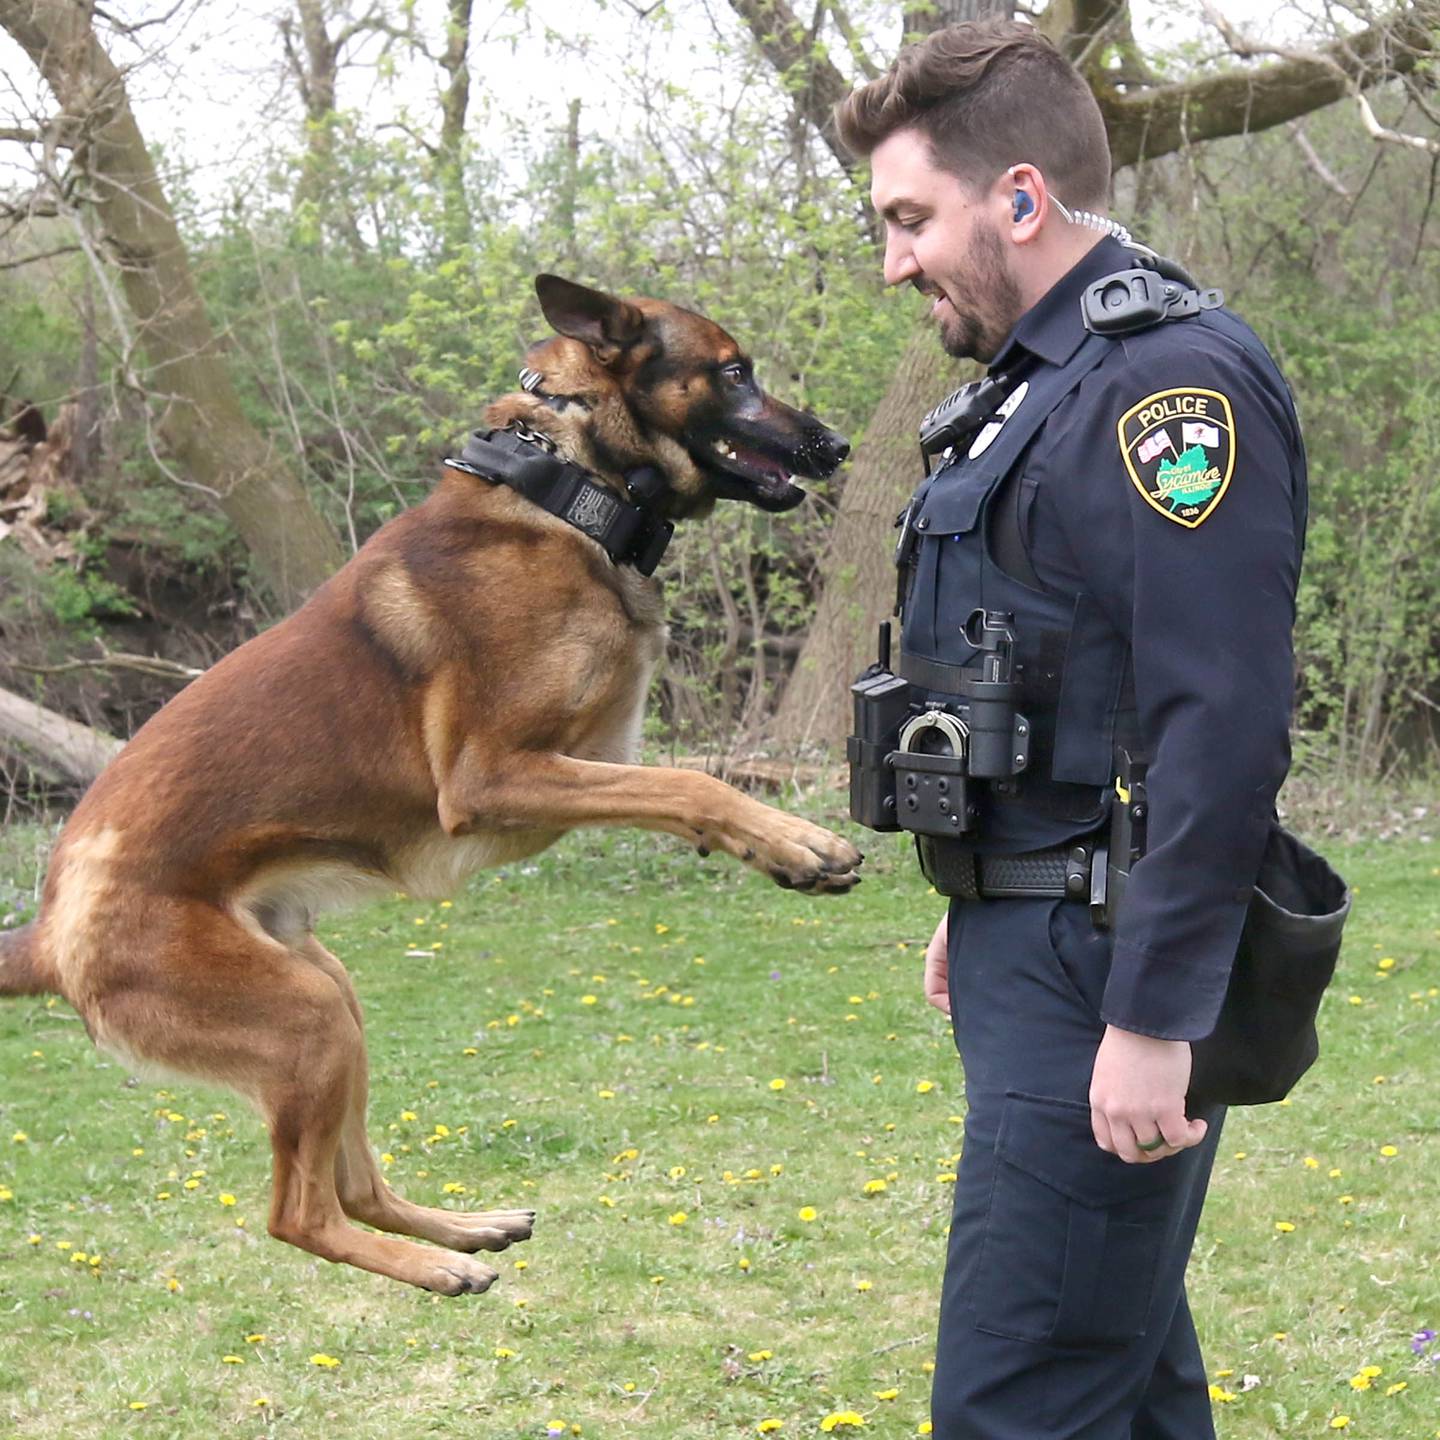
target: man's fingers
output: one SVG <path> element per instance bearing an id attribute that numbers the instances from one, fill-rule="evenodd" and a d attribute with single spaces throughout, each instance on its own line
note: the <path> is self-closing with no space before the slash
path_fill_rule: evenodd
<path id="1" fill-rule="evenodd" d="M 1103 1112 L 1092 1106 L 1090 1114 L 1091 1115 L 1092 1133 L 1099 1148 L 1108 1153 L 1116 1154 L 1116 1149 L 1109 1123 Z"/>
<path id="2" fill-rule="evenodd" d="M 938 1009 L 948 1018 L 951 1014 L 948 986 L 948 913 L 941 919 L 926 948 L 923 978 L 923 989 L 926 1000 Z"/>

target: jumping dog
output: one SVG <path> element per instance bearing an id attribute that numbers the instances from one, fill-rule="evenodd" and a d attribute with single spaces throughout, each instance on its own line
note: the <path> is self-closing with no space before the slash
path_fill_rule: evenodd
<path id="1" fill-rule="evenodd" d="M 366 1137 L 367 1059 L 360 1006 L 346 969 L 314 936 L 316 911 L 373 892 L 445 897 L 471 872 L 534 854 L 577 825 L 629 825 L 670 832 L 704 852 L 724 850 L 790 888 L 840 893 L 858 881 L 859 851 L 827 830 L 764 805 L 703 773 L 633 764 L 648 681 L 666 640 L 658 584 L 632 565 L 619 564 L 581 527 L 458 461 L 424 502 L 388 523 L 291 617 L 232 652 L 156 713 L 88 790 L 57 840 L 36 921 L 0 938 L 0 994 L 58 992 L 80 1013 L 95 1044 L 135 1068 L 156 1068 L 231 1087 L 259 1108 L 274 1148 L 270 1234 L 318 1255 L 448 1295 L 487 1290 L 497 1272 L 472 1257 L 530 1236 L 534 1211 L 455 1212 L 408 1203 L 386 1185 Z M 586 472 L 606 505 L 630 504 L 636 476 L 646 477 L 646 515 L 667 522 L 707 514 L 721 496 L 782 512 L 804 498 L 790 476 L 827 477 L 848 453 L 843 437 L 763 393 L 739 344 L 709 319 L 660 300 L 624 300 L 543 274 L 535 282 L 543 313 L 558 334 L 529 351 L 524 389 L 491 404 L 485 421 L 503 437 L 525 437 Z"/>

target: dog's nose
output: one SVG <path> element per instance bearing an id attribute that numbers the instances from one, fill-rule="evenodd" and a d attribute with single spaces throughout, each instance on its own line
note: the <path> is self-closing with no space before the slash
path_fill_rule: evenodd
<path id="1" fill-rule="evenodd" d="M 832 462 L 835 466 L 840 465 L 848 456 L 851 448 L 848 439 L 836 432 L 826 431 L 825 445 Z"/>

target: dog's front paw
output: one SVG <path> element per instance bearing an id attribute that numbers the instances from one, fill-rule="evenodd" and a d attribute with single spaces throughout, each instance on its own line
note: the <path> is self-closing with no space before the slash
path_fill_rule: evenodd
<path id="1" fill-rule="evenodd" d="M 795 817 L 772 811 L 778 822 L 754 849 L 753 857 L 747 857 L 749 863 L 768 874 L 781 887 L 809 894 L 845 893 L 861 880 L 858 870 L 864 858 L 862 853 L 850 842 L 826 829 Z"/>

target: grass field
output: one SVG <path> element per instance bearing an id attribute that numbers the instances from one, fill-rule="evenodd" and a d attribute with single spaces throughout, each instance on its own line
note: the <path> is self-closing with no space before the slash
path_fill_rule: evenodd
<path id="1" fill-rule="evenodd" d="M 269 1152 L 257 1119 L 229 1095 L 135 1078 L 95 1053 L 64 1002 L 0 1002 L 0 1437 L 289 1437 L 694 1437 L 822 1434 L 827 1417 L 852 1411 L 873 1437 L 915 1436 L 926 1418 L 934 1307 L 965 1095 L 944 1020 L 918 999 L 920 955 L 939 908 L 896 844 L 871 841 L 866 883 L 852 896 L 816 902 L 782 892 L 739 868 L 641 836 L 575 836 L 532 864 L 481 877 L 450 906 L 397 899 L 323 923 L 321 933 L 351 966 L 367 1009 L 373 1076 L 370 1130 L 397 1190 L 429 1204 L 539 1208 L 536 1237 L 497 1258 L 502 1278 L 486 1296 L 445 1300 L 311 1258 L 264 1235 Z M 1440 1046 L 1440 846 L 1400 840 L 1334 852 L 1359 894 L 1339 977 L 1322 1010 L 1323 1060 L 1287 1104 L 1231 1114 L 1190 1276 L 1224 1440 L 1345 1434 L 1375 1440 L 1440 1436 L 1440 1346 L 1412 1338 L 1440 1326 Z M 30 831 L 8 836 L 0 901 L 29 885 Z"/>

